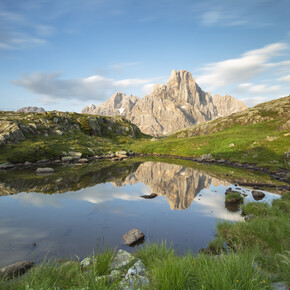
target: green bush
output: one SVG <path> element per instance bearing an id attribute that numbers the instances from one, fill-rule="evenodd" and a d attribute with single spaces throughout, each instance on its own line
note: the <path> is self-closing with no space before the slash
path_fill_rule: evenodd
<path id="1" fill-rule="evenodd" d="M 80 124 L 81 130 L 85 133 L 90 135 L 92 132 L 92 130 L 89 122 L 87 118 L 86 117 L 82 117 L 84 118 L 81 118 Z"/>

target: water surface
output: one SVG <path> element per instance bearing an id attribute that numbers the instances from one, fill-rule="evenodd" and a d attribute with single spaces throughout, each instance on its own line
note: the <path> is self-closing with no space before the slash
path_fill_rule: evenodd
<path id="1" fill-rule="evenodd" d="M 27 259 L 40 262 L 44 257 L 59 257 L 63 258 L 76 257 L 82 258 L 90 254 L 94 251 L 102 251 L 105 247 L 133 250 L 122 243 L 122 236 L 132 228 L 139 228 L 146 236 L 145 243 L 166 241 L 174 247 L 178 253 L 183 253 L 189 250 L 196 252 L 207 245 L 214 237 L 216 233 L 216 223 L 221 220 L 236 221 L 241 219 L 240 211 L 233 212 L 225 207 L 225 190 L 229 187 L 236 189 L 234 185 L 206 174 L 198 170 L 177 165 L 158 162 L 138 162 L 126 164 L 114 163 L 110 161 L 103 164 L 68 167 L 54 174 L 46 176 L 37 176 L 34 170 L 22 171 L 17 175 L 1 174 L 0 179 L 0 225 L 0 266 Z M 239 186 L 239 192 L 248 194 L 244 202 L 253 201 L 250 190 Z M 265 192 L 266 196 L 263 201 L 269 202 L 278 195 Z M 139 196 L 157 193 L 157 197 L 153 199 L 144 199 Z"/>

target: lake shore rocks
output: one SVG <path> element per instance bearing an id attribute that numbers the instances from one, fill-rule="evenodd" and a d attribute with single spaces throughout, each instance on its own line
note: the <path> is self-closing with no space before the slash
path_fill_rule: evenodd
<path id="1" fill-rule="evenodd" d="M 43 167 L 45 168 L 37 168 L 36 173 L 52 173 L 56 171 L 52 168 L 48 167 Z"/>
<path id="2" fill-rule="evenodd" d="M 9 279 L 22 275 L 34 266 L 34 263 L 30 261 L 20 261 L 22 262 L 17 262 L 13 264 L 7 266 L 0 269 L 0 278 Z"/>
<path id="3" fill-rule="evenodd" d="M 145 236 L 140 230 L 136 229 L 131 229 L 130 231 L 125 234 L 124 233 L 123 239 L 126 244 L 126 245 L 131 246 L 137 245 L 136 244 L 144 241 Z"/>

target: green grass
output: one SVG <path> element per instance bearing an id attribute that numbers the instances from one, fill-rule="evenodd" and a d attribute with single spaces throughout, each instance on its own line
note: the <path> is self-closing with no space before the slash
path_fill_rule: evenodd
<path id="1" fill-rule="evenodd" d="M 242 162 L 255 163 L 263 167 L 267 167 L 275 169 L 279 167 L 286 168 L 287 166 L 283 153 L 289 150 L 290 136 L 284 136 L 285 131 L 278 131 L 277 128 L 281 124 L 281 120 L 274 120 L 250 125 L 236 125 L 218 132 L 206 135 L 187 138 L 176 138 L 176 136 L 170 136 L 165 138 L 161 138 L 160 141 L 153 142 L 144 140 L 140 141 L 136 141 L 131 145 L 131 149 L 137 152 L 146 153 L 168 154 L 178 156 L 199 156 L 210 153 L 216 159 L 228 159 L 237 162 Z M 267 136 L 278 137 L 278 139 L 271 141 L 267 141 Z M 233 143 L 235 147 L 229 147 Z"/>
<path id="2" fill-rule="evenodd" d="M 243 198 L 239 192 L 230 192 L 232 193 L 228 193 L 225 197 L 225 202 L 228 203 L 239 203 L 243 202 Z"/>
<path id="3" fill-rule="evenodd" d="M 276 273 L 280 279 L 290 282 L 290 267 L 286 267 L 285 262 L 289 266 L 290 252 L 290 192 L 278 200 L 273 201 L 271 206 L 266 205 L 263 203 L 250 203 L 242 207 L 245 214 L 254 214 L 258 217 L 248 222 L 239 222 L 234 224 L 225 222 L 218 224 L 218 236 L 222 237 L 229 246 L 236 251 L 241 251 L 249 249 L 254 249 L 256 253 L 256 259 L 263 269 L 268 272 Z"/>
<path id="4" fill-rule="evenodd" d="M 72 260 L 59 262 L 57 261 L 44 261 L 39 265 L 34 268 L 22 277 L 10 281 L 0 280 L 0 289 L 17 289 L 22 290 L 43 289 L 96 289 L 95 277 L 109 274 L 109 267 L 114 255 L 114 251 L 110 250 L 107 250 L 103 253 L 92 256 L 92 264 L 84 269 L 81 266 L 78 262 Z M 119 280 L 118 279 L 108 287 L 106 281 L 98 281 L 98 289 L 118 289 L 118 284 Z"/>

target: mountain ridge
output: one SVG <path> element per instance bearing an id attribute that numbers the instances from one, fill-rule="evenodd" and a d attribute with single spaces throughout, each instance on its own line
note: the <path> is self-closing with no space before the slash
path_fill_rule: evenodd
<path id="1" fill-rule="evenodd" d="M 149 94 L 141 98 L 132 95 L 128 96 L 123 93 L 118 92 L 112 95 L 110 99 L 98 106 L 92 105 L 84 107 L 81 113 L 101 115 L 122 115 L 138 126 L 144 133 L 156 136 L 165 135 L 171 132 L 187 128 L 197 123 L 212 120 L 218 117 L 228 115 L 247 108 L 243 103 L 228 95 L 224 96 L 216 95 L 213 98 L 208 92 L 204 92 L 195 81 L 190 72 L 183 70 L 177 71 L 173 70 L 166 84 L 155 84 Z"/>

